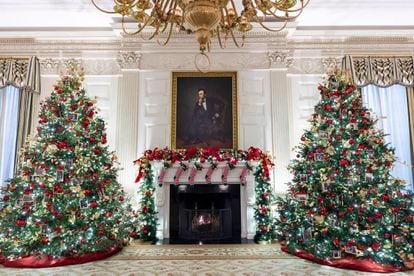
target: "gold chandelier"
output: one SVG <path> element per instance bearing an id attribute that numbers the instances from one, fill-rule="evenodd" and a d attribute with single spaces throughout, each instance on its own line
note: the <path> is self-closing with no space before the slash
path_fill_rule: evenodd
<path id="1" fill-rule="evenodd" d="M 99 10 L 106 13 L 119 14 L 122 16 L 122 29 L 125 34 L 130 35 L 142 34 L 142 30 L 152 28 L 153 32 L 148 39 L 157 38 L 158 43 L 165 46 L 169 41 L 174 31 L 184 31 L 188 33 L 195 33 L 202 54 L 211 47 L 211 36 L 216 36 L 221 48 L 225 47 L 225 42 L 228 38 L 232 39 L 237 47 L 242 47 L 244 44 L 245 34 L 253 28 L 252 23 L 256 22 L 266 30 L 276 32 L 283 30 L 289 21 L 299 16 L 310 0 L 242 0 L 242 10 L 237 12 L 235 0 L 113 0 L 114 3 L 113 10 L 106 10 L 98 6 L 95 0 L 91 0 L 95 7 Z M 276 29 L 269 28 L 264 22 L 270 17 L 277 21 L 283 22 L 282 26 Z M 128 17 L 137 23 L 137 29 L 133 31 L 127 30 L 127 23 L 129 22 Z M 234 32 L 235 30 L 241 33 L 241 42 L 237 40 Z M 167 33 L 165 41 L 161 42 L 160 34 Z"/>

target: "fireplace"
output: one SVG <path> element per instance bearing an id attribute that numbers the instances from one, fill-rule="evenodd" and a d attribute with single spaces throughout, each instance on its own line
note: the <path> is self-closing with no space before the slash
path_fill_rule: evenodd
<path id="1" fill-rule="evenodd" d="M 167 240 L 171 243 L 195 243 L 202 242 L 213 243 L 236 242 L 241 239 L 253 240 L 256 230 L 254 215 L 255 194 L 254 189 L 254 175 L 249 171 L 246 176 L 246 181 L 244 185 L 240 185 L 242 172 L 246 166 L 244 162 L 237 163 L 233 169 L 228 171 L 227 182 L 223 180 L 224 170 L 227 166 L 227 162 L 219 162 L 213 171 L 208 184 L 206 174 L 210 167 L 208 163 L 203 164 L 202 170 L 197 170 L 192 186 L 189 182 L 191 169 L 185 170 L 177 179 L 176 174 L 181 165 L 176 163 L 165 171 L 162 185 L 158 185 L 155 192 L 155 202 L 158 214 L 157 236 L 158 240 Z M 153 162 L 154 174 L 155 179 L 159 179 L 160 173 L 164 167 L 163 162 Z M 191 228 L 197 208 L 198 226 Z M 216 220 L 214 225 L 209 223 L 210 218 Z M 217 228 L 217 218 L 220 222 L 220 228 Z M 186 220 L 180 220 L 180 209 L 182 217 Z M 254 168 L 255 163 L 249 165 Z M 185 163 L 191 168 L 191 164 Z M 180 231 L 180 221 L 181 221 L 181 234 Z M 231 238 L 228 237 L 231 232 Z"/>
<path id="2" fill-rule="evenodd" d="M 170 185 L 170 243 L 241 243 L 241 223 L 240 200 L 240 185 L 207 184 L 198 184 L 194 185 Z"/>

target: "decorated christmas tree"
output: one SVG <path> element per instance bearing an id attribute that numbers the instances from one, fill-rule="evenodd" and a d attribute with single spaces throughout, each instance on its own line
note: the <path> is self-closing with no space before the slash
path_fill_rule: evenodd
<path id="1" fill-rule="evenodd" d="M 81 88 L 82 75 L 72 70 L 70 76 L 61 77 L 51 95 L 41 105 L 37 133 L 27 144 L 22 151 L 17 174 L 3 190 L 0 215 L 0 250 L 3 264 L 7 266 L 28 267 L 43 267 L 79 263 L 103 258 L 114 254 L 127 244 L 130 236 L 135 236 L 133 221 L 133 213 L 126 199 L 121 186 L 117 181 L 116 157 L 108 149 L 104 121 L 98 117 L 94 103 Z"/>
<path id="2" fill-rule="evenodd" d="M 414 210 L 412 202 L 413 196 L 404 191 L 405 184 L 402 180 L 393 178 L 390 174 L 394 160 L 393 149 L 384 142 L 384 133 L 375 127 L 375 121 L 368 110 L 363 106 L 360 93 L 340 72 L 329 75 L 326 82 L 318 87 L 322 98 L 315 108 L 315 112 L 310 120 L 311 128 L 304 133 L 297 149 L 297 158 L 291 162 L 290 169 L 293 174 L 293 179 L 286 197 L 278 199 L 279 215 L 277 222 L 278 239 L 282 241 L 282 248 L 286 251 L 301 257 L 324 264 L 346 268 L 377 272 L 389 272 L 413 269 L 414 253 Z"/>

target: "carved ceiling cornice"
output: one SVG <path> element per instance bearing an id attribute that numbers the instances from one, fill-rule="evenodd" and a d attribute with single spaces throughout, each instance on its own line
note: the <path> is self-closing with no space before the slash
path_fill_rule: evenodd
<path id="1" fill-rule="evenodd" d="M 28 38 L 0 38 L 0 53 L 27 53 L 31 52 L 40 56 L 44 54 L 50 55 L 52 51 L 63 51 L 63 53 L 77 51 L 113 51 L 115 55 L 120 51 L 163 52 L 181 52 L 196 51 L 197 45 L 193 35 L 179 35 L 174 37 L 166 47 L 159 46 L 156 41 L 143 41 L 142 39 L 135 37 L 107 39 L 103 40 L 97 39 L 42 39 L 40 40 Z M 407 50 L 410 54 L 414 48 L 414 36 L 361 36 L 339 37 L 324 38 L 312 37 L 287 37 L 286 34 L 272 34 L 268 32 L 262 32 L 256 31 L 248 34 L 244 48 L 239 49 L 234 46 L 232 41 L 228 42 L 227 51 L 240 52 L 267 52 L 271 49 L 282 51 L 309 50 L 317 49 L 354 50 L 358 52 L 362 49 L 366 50 L 368 45 L 375 45 L 375 47 L 367 49 L 372 51 Z M 217 42 L 213 39 L 212 52 L 218 52 L 222 51 Z"/>

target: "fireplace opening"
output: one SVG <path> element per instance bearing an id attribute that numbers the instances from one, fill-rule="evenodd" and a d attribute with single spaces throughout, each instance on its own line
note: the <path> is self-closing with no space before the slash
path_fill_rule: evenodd
<path id="1" fill-rule="evenodd" d="M 240 197 L 240 185 L 223 185 L 205 184 L 203 185 L 171 185 L 170 196 L 170 243 L 241 243 Z"/>

